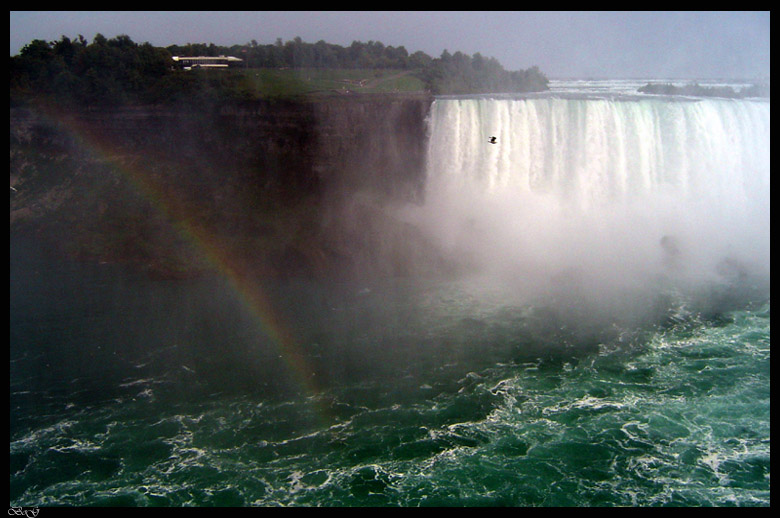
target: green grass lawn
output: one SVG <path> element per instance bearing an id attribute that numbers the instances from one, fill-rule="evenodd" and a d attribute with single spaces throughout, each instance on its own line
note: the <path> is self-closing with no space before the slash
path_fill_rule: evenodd
<path id="1" fill-rule="evenodd" d="M 340 69 L 247 69 L 239 71 L 248 78 L 261 97 L 293 96 L 320 93 L 345 93 L 349 92 L 360 93 L 412 93 L 425 91 L 425 85 L 420 79 L 414 76 L 414 71 L 404 70 Z"/>

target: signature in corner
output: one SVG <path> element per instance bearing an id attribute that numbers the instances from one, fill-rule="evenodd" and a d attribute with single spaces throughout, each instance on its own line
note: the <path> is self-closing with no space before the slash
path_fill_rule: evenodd
<path id="1" fill-rule="evenodd" d="M 26 518 L 36 518 L 40 510 L 38 507 L 27 508 L 23 507 L 10 507 L 8 511 L 8 516 L 22 516 Z"/>

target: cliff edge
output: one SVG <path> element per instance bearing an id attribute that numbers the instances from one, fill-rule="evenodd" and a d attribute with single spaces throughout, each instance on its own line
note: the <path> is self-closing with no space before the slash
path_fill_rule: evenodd
<path id="1" fill-rule="evenodd" d="M 202 274 L 218 266 L 248 276 L 404 275 L 435 263 L 417 230 L 394 217 L 392 207 L 420 201 L 424 181 L 426 128 L 425 120 L 432 100 L 429 96 L 377 95 L 226 104 L 218 106 L 134 107 L 69 110 L 42 104 L 10 108 L 10 231 L 35 233 L 58 251 L 72 258 L 133 264 L 158 277 L 184 277 Z"/>

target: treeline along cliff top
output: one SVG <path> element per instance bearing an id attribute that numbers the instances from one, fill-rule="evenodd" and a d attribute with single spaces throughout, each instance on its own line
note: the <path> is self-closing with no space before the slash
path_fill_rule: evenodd
<path id="1" fill-rule="evenodd" d="M 359 93 L 399 93 L 460 94 L 545 91 L 549 82 L 535 65 L 525 70 L 507 71 L 495 58 L 445 51 L 436 59 L 420 51 L 409 54 L 403 46 L 392 47 L 373 40 L 365 43 L 356 41 L 347 47 L 324 42 L 306 43 L 300 39 L 263 45 L 256 42 L 228 47 L 205 44 L 172 45 L 166 48 L 156 47 L 148 43 L 136 44 L 127 34 L 108 39 L 98 33 L 90 43 L 80 34 L 75 41 L 63 35 L 59 41 L 33 40 L 15 56 L 10 57 L 10 98 L 12 106 L 39 97 L 76 105 L 162 104 L 180 102 L 246 101 L 305 95 L 347 95 Z M 174 56 L 234 56 L 229 69 L 209 70 L 186 69 Z"/>

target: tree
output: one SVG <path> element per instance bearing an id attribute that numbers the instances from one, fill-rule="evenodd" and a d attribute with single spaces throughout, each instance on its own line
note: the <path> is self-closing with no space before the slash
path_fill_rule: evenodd
<path id="1" fill-rule="evenodd" d="M 408 62 L 408 67 L 414 69 L 425 69 L 429 67 L 433 59 L 422 51 L 416 51 L 409 57 Z"/>
<path id="2" fill-rule="evenodd" d="M 299 36 L 285 43 L 279 37 L 274 44 L 260 45 L 254 39 L 248 44 L 224 47 L 213 44 L 195 43 L 158 48 L 148 43 L 136 44 L 127 34 L 108 39 L 98 32 L 90 43 L 80 34 L 75 41 L 63 35 L 59 41 L 34 40 L 20 50 L 20 54 L 10 58 L 10 81 L 12 102 L 33 96 L 48 96 L 60 102 L 74 102 L 82 104 L 110 103 L 159 102 L 198 98 L 198 103 L 208 99 L 219 100 L 252 99 L 255 95 L 250 82 L 236 74 L 211 75 L 173 70 L 171 55 L 198 55 L 211 56 L 240 54 L 246 67 L 341 68 L 402 69 L 410 70 L 426 83 L 427 89 L 436 94 L 526 91 L 547 90 L 547 80 L 537 67 L 511 72 L 506 71 L 495 58 L 487 58 L 478 53 L 471 56 L 459 51 L 451 54 L 446 48 L 436 60 L 420 51 L 409 54 L 403 46 L 394 47 L 372 40 L 366 43 L 355 41 L 348 47 L 330 44 L 322 40 L 313 44 L 305 43 Z"/>

